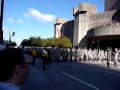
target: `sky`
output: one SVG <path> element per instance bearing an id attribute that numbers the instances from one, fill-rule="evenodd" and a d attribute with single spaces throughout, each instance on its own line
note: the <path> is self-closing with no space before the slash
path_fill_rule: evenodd
<path id="1" fill-rule="evenodd" d="M 100 13 L 104 12 L 104 0 L 4 0 L 4 6 L 3 23 L 3 39 L 5 40 L 9 40 L 9 31 L 12 36 L 13 31 L 16 34 L 12 37 L 11 38 L 12 41 L 14 41 L 19 45 L 23 39 L 29 39 L 29 37 L 33 36 L 37 37 L 39 36 L 42 38 L 50 38 L 54 37 L 54 20 L 57 18 L 64 18 L 68 20 L 72 20 L 74 19 L 73 14 L 73 7 L 79 7 L 79 4 L 85 2 L 93 4 L 97 6 L 97 10 L 99 14 Z"/>

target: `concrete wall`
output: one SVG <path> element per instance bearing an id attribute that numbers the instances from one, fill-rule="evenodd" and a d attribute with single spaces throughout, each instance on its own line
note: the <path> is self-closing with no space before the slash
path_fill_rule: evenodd
<path id="1" fill-rule="evenodd" d="M 117 10 L 112 10 L 114 11 L 110 11 L 102 13 L 94 14 L 89 16 L 89 22 L 88 23 L 89 29 L 101 26 L 105 26 L 105 25 L 110 23 L 114 20 L 112 18 L 116 11 Z"/>
<path id="2" fill-rule="evenodd" d="M 78 7 L 74 7 L 73 10 L 73 16 L 77 13 L 79 12 L 79 8 Z"/>
<path id="3" fill-rule="evenodd" d="M 56 38 L 61 37 L 61 28 L 63 24 L 64 23 L 59 23 L 61 24 L 55 24 L 54 27 L 54 37 Z"/>
<path id="4" fill-rule="evenodd" d="M 68 21 L 67 20 L 63 18 L 57 18 L 54 23 L 54 37 L 56 38 L 61 37 L 61 33 L 62 29 L 61 29 L 64 23 Z"/>
<path id="5" fill-rule="evenodd" d="M 77 15 L 74 20 L 74 25 L 73 38 L 73 46 L 77 46 L 78 44 L 78 40 L 79 32 L 78 28 L 79 30 L 79 15 Z"/>
<path id="6" fill-rule="evenodd" d="M 89 17 L 91 15 L 96 14 L 97 10 L 95 5 L 90 4 L 86 3 L 81 3 L 79 7 L 79 9 L 77 13 L 75 13 L 76 11 L 78 9 L 74 9 L 75 11 L 73 12 L 74 18 L 75 16 L 74 23 L 74 33 L 73 44 L 74 46 L 85 47 L 87 46 L 87 32 L 89 28 L 88 26 L 89 20 L 90 22 Z"/>
<path id="7" fill-rule="evenodd" d="M 86 11 L 92 14 L 97 13 L 97 9 L 95 5 L 88 3 L 80 3 L 79 8 L 79 12 Z"/>
<path id="8" fill-rule="evenodd" d="M 115 35 L 120 35 L 120 25 L 116 25 L 114 26 L 107 26 L 103 27 L 95 28 L 89 31 L 88 32 L 88 38 L 90 38 L 98 36 L 102 36 Z"/>
<path id="9" fill-rule="evenodd" d="M 105 0 L 105 11 L 109 11 L 113 10 L 120 9 L 120 0 Z"/>
<path id="10" fill-rule="evenodd" d="M 88 16 L 87 18 L 88 14 L 89 13 L 85 13 L 83 14 L 79 14 L 79 27 L 78 32 L 79 30 L 78 35 L 78 43 L 79 47 L 86 47 L 87 45 L 86 41 L 87 42 L 86 34 L 87 36 L 88 26 Z"/>
<path id="11" fill-rule="evenodd" d="M 61 29 L 63 30 L 63 36 L 65 36 L 71 39 L 72 44 L 73 42 L 73 36 L 74 24 L 74 20 L 69 20 L 71 21 L 68 21 L 63 24 Z"/>
<path id="12" fill-rule="evenodd" d="M 57 18 L 54 23 L 54 38 L 58 38 L 62 36 L 65 36 L 71 39 L 72 44 L 73 42 L 73 36 L 74 24 L 74 20 L 69 20 L 69 21 L 63 18 Z"/>

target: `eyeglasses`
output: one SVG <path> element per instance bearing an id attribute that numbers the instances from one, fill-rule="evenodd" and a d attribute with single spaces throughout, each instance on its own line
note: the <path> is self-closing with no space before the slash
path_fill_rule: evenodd
<path id="1" fill-rule="evenodd" d="M 26 64 L 31 65 L 31 62 L 25 62 L 27 63 L 23 63 Z"/>

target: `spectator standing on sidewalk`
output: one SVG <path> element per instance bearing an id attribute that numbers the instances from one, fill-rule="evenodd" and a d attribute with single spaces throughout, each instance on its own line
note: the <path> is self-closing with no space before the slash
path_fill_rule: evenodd
<path id="1" fill-rule="evenodd" d="M 28 56 L 24 53 L 22 49 L 10 48 L 9 49 L 5 49 L 1 51 L 0 52 L 0 90 L 20 90 L 20 85 L 24 83 L 27 78 L 29 71 L 29 67 L 30 61 L 28 60 Z"/>

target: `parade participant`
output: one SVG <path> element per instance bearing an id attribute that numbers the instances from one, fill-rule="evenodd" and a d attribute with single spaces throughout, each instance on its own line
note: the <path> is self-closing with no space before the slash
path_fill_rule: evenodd
<path id="1" fill-rule="evenodd" d="M 48 57 L 48 53 L 45 48 L 44 48 L 42 52 L 43 65 L 43 70 L 46 70 L 46 66 L 45 66 L 47 63 Z"/>
<path id="2" fill-rule="evenodd" d="M 91 51 L 92 51 L 91 48 L 88 50 L 88 59 L 90 62 L 92 54 Z"/>
<path id="3" fill-rule="evenodd" d="M 112 52 L 110 48 L 108 46 L 107 53 L 107 67 L 110 67 L 111 56 L 111 52 Z"/>
<path id="4" fill-rule="evenodd" d="M 20 90 L 20 85 L 23 84 L 26 80 L 28 76 L 29 70 L 29 66 L 30 62 L 28 58 L 27 54 L 24 53 L 23 50 L 14 48 L 8 48 L 10 49 L 5 49 L 1 51 L 0 52 L 0 90 Z"/>
<path id="5" fill-rule="evenodd" d="M 79 55 L 79 51 L 78 47 L 76 48 L 74 54 L 75 52 L 75 62 L 77 62 Z"/>
<path id="6" fill-rule="evenodd" d="M 118 57 L 119 59 L 118 55 L 119 56 L 118 50 L 116 49 L 115 48 L 114 59 L 114 66 L 117 67 Z"/>
<path id="7" fill-rule="evenodd" d="M 60 61 L 60 48 L 56 48 L 56 59 L 59 64 Z"/>
<path id="8" fill-rule="evenodd" d="M 32 51 L 33 60 L 32 61 L 32 65 L 35 65 L 35 63 L 37 56 L 37 50 L 36 52 L 35 47 Z"/>
<path id="9" fill-rule="evenodd" d="M 71 48 L 69 52 L 70 60 L 71 63 L 72 61 L 73 53 L 73 49 Z"/>
<path id="10" fill-rule="evenodd" d="M 67 52 L 66 48 L 63 48 L 63 61 L 66 62 L 67 60 Z"/>
<path id="11" fill-rule="evenodd" d="M 88 52 L 86 48 L 84 50 L 84 61 L 87 61 L 88 59 Z"/>
<path id="12" fill-rule="evenodd" d="M 48 52 L 48 56 L 47 63 L 48 65 L 51 61 L 51 56 L 50 58 L 51 54 L 50 49 L 51 51 L 50 47 L 45 50 Z"/>

